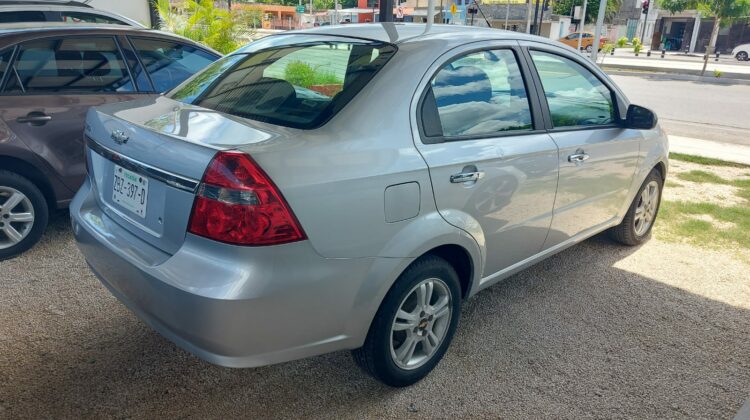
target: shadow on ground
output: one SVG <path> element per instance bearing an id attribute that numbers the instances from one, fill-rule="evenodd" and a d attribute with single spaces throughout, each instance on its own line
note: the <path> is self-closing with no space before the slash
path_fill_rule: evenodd
<path id="1" fill-rule="evenodd" d="M 614 266 L 632 253 L 657 253 L 664 244 L 652 243 L 639 249 L 616 246 L 598 236 L 547 260 L 483 292 L 465 304 L 459 330 L 444 361 L 430 377 L 410 389 L 391 389 L 377 384 L 357 370 L 347 351 L 258 369 L 228 369 L 210 365 L 181 350 L 146 327 L 111 296 L 88 271 L 67 230 L 67 217 L 56 217 L 45 240 L 28 255 L 3 263 L 0 273 L 0 366 L 4 384 L 0 384 L 0 417 L 253 417 L 423 417 L 480 416 L 526 418 L 543 417 L 732 417 L 750 393 L 750 311 L 707 298 Z"/>

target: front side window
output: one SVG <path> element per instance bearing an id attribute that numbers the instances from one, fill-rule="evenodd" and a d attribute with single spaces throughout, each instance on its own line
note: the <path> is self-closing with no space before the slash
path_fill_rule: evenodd
<path id="1" fill-rule="evenodd" d="M 374 75 L 397 50 L 389 44 L 334 37 L 310 38 L 309 42 L 299 43 L 300 36 L 272 36 L 251 46 L 260 49 L 253 51 L 243 50 L 212 65 L 192 79 L 168 94 L 174 99 L 245 118 L 298 128 L 314 128 L 323 124 L 342 108 Z M 270 45 L 262 49 L 258 45 Z M 293 39 L 293 43 L 283 44 Z"/>
<path id="2" fill-rule="evenodd" d="M 530 51 L 533 61 L 542 83 L 554 128 L 606 125 L 615 123 L 615 109 L 612 92 L 589 70 L 572 60 L 556 55 L 538 51 Z"/>
<path id="3" fill-rule="evenodd" d="M 154 85 L 155 92 L 164 92 L 175 87 L 217 59 L 219 57 L 193 46 L 171 41 L 158 39 L 132 38 L 131 40 Z"/>
<path id="4" fill-rule="evenodd" d="M 444 137 L 485 136 L 512 131 L 532 130 L 532 117 L 525 85 L 514 53 L 510 50 L 493 50 L 473 53 L 459 58 L 443 66 L 433 78 L 423 106 L 423 123 L 433 100 L 437 111 L 439 124 L 424 130 L 428 136 L 436 134 Z"/>
<path id="5" fill-rule="evenodd" d="M 13 68 L 17 77 L 9 77 L 3 92 L 10 93 L 74 93 L 133 92 L 133 86 L 119 50 L 113 38 L 105 37 L 87 37 L 81 38 L 38 40 L 24 43 L 20 45 L 18 54 L 13 64 Z"/>

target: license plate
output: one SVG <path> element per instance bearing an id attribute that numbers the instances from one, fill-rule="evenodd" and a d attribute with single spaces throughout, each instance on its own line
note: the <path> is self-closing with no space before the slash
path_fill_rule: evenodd
<path id="1" fill-rule="evenodd" d="M 148 179 L 136 173 L 115 165 L 114 170 L 113 195 L 113 201 L 123 207 L 143 218 L 146 217 L 148 190 Z"/>

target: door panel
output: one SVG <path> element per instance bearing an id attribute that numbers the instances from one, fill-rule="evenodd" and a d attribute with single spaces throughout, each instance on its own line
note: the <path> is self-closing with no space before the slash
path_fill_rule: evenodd
<path id="1" fill-rule="evenodd" d="M 525 136 L 498 138 L 428 145 L 421 151 L 429 167 L 437 206 L 442 216 L 452 225 L 463 228 L 470 223 L 478 223 L 484 235 L 487 253 L 483 277 L 493 274 L 539 252 L 549 230 L 557 182 L 558 161 L 557 147 L 547 134 L 533 134 Z M 462 172 L 466 166 L 474 166 L 483 176 L 475 182 L 455 183 L 450 182 L 451 176 Z"/>
<path id="2" fill-rule="evenodd" d="M 541 249 L 549 229 L 557 184 L 558 164 L 557 146 L 547 133 L 534 131 L 541 123 L 540 113 L 535 115 L 518 59 L 519 52 L 508 47 L 470 52 L 449 60 L 438 69 L 427 87 L 421 104 L 422 140 L 417 145 L 429 168 L 437 209 L 447 222 L 472 234 L 486 249 L 485 266 L 481 276 L 486 277 L 538 253 Z"/>
<path id="3" fill-rule="evenodd" d="M 626 198 L 636 168 L 637 158 L 641 136 L 637 131 L 618 128 L 607 128 L 596 130 L 584 130 L 554 133 L 550 134 L 559 147 L 559 158 L 560 176 L 552 226 L 545 247 L 554 246 L 587 229 L 610 221 L 616 217 Z M 580 154 L 588 155 L 587 160 L 570 162 L 569 157 Z"/>

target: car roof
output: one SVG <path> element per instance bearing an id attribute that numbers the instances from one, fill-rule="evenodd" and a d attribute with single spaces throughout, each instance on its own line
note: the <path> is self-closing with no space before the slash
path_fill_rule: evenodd
<path id="1" fill-rule="evenodd" d="M 445 40 L 446 44 L 452 45 L 484 40 L 524 40 L 542 42 L 552 44 L 550 40 L 542 37 L 511 31 L 489 28 L 458 25 L 432 25 L 429 31 L 425 32 L 426 24 L 398 23 L 386 22 L 388 23 L 375 23 L 355 24 L 328 26 L 299 30 L 283 32 L 276 35 L 295 34 L 328 35 L 367 39 L 396 44 L 401 44 L 436 39 Z"/>

